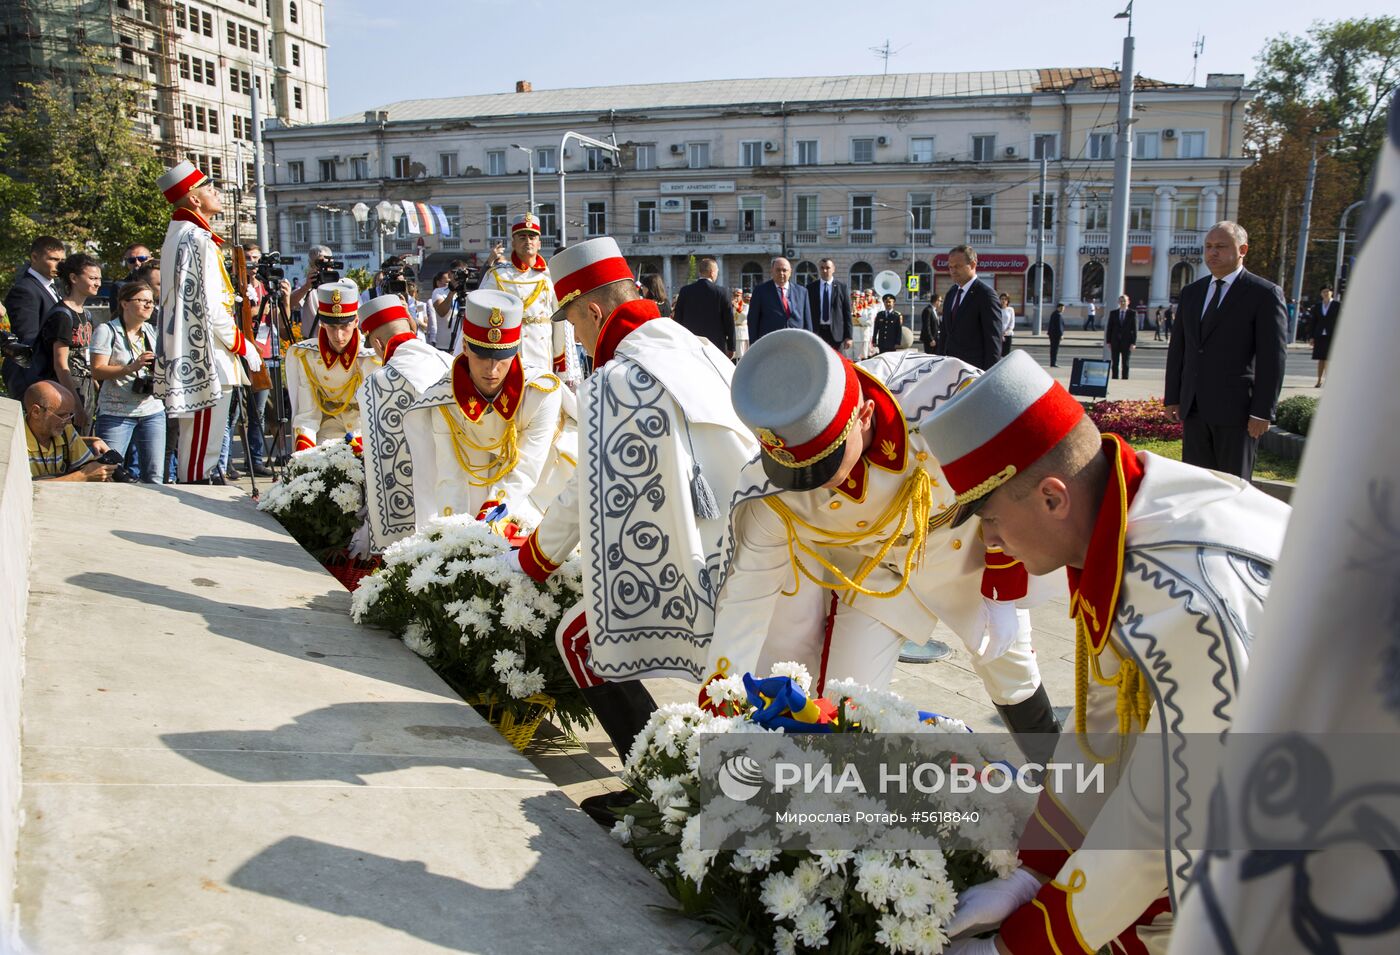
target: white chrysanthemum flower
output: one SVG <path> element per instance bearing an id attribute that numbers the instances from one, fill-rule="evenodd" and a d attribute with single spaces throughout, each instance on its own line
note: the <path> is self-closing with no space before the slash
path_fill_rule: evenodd
<path id="1" fill-rule="evenodd" d="M 917 955 L 939 955 L 948 945 L 948 938 L 942 929 L 940 920 L 934 916 L 926 916 L 912 922 L 911 927 L 913 932 L 912 949 Z"/>
<path id="2" fill-rule="evenodd" d="M 716 850 L 688 847 L 682 849 L 676 859 L 676 866 L 679 874 L 693 882 L 697 887 L 701 885 L 705 878 L 712 861 L 717 854 Z"/>
<path id="3" fill-rule="evenodd" d="M 622 845 L 629 845 L 633 836 L 633 828 L 635 824 L 635 817 L 631 815 L 626 815 L 616 822 L 609 834 Z"/>
<path id="4" fill-rule="evenodd" d="M 523 662 L 522 656 L 513 649 L 499 649 L 493 656 L 492 669 L 498 676 L 509 670 L 517 669 Z"/>
<path id="5" fill-rule="evenodd" d="M 916 868 L 900 866 L 892 870 L 894 875 L 890 893 L 890 899 L 897 913 L 907 918 L 925 915 L 928 909 L 928 902 L 934 884 Z"/>
<path id="6" fill-rule="evenodd" d="M 815 895 L 825 878 L 825 874 L 814 859 L 808 858 L 800 862 L 795 868 L 791 875 L 805 896 L 810 899 Z"/>
<path id="7" fill-rule="evenodd" d="M 908 952 L 912 950 L 914 942 L 914 928 L 909 922 L 891 914 L 880 915 L 878 922 L 879 928 L 875 937 L 876 941 L 887 948 L 892 952 L 899 953 Z"/>
<path id="8" fill-rule="evenodd" d="M 789 875 L 776 873 L 765 878 L 760 894 L 760 901 L 768 912 L 777 920 L 793 919 L 805 907 L 806 900 L 797 884 Z"/>
<path id="9" fill-rule="evenodd" d="M 773 848 L 750 848 L 746 847 L 738 850 L 739 854 L 746 857 L 752 864 L 752 871 L 767 871 L 777 859 L 779 854 L 778 850 Z"/>
<path id="10" fill-rule="evenodd" d="M 846 864 L 853 858 L 854 853 L 847 849 L 816 849 L 813 854 L 818 865 L 827 875 L 836 875 L 842 873 Z"/>
<path id="11" fill-rule="evenodd" d="M 710 681 L 705 688 L 706 692 L 711 700 L 716 704 L 730 702 L 741 704 L 746 704 L 748 699 L 747 691 L 744 685 L 742 675 L 737 675 Z"/>
<path id="12" fill-rule="evenodd" d="M 787 661 L 774 664 L 771 668 L 771 675 L 776 676 L 790 677 L 804 693 L 809 693 L 811 685 L 811 676 L 808 670 L 803 664 L 792 661 Z"/>
<path id="13" fill-rule="evenodd" d="M 416 654 L 424 658 L 431 658 L 435 652 L 434 643 L 422 626 L 416 623 L 411 623 L 405 629 L 401 638 L 403 643 Z"/>
<path id="14" fill-rule="evenodd" d="M 545 678 L 540 670 L 534 669 L 523 673 L 523 689 L 526 697 L 532 696 L 538 693 L 543 693 L 545 686 Z"/>
<path id="15" fill-rule="evenodd" d="M 958 896 L 951 882 L 946 879 L 929 879 L 926 902 L 932 913 L 938 917 L 941 923 L 946 923 L 952 916 L 957 904 Z"/>
<path id="16" fill-rule="evenodd" d="M 794 933 L 799 941 L 810 948 L 819 949 L 826 944 L 828 934 L 834 924 L 834 915 L 820 902 L 812 902 L 804 907 L 794 920 Z"/>
<path id="17" fill-rule="evenodd" d="M 505 686 L 508 694 L 514 699 L 523 699 L 530 695 L 526 690 L 525 675 L 519 670 L 510 670 L 500 676 Z"/>
<path id="18" fill-rule="evenodd" d="M 360 504 L 360 497 L 359 490 L 351 484 L 341 484 L 331 489 L 330 496 L 333 503 L 345 513 L 352 514 L 358 511 Z"/>
<path id="19" fill-rule="evenodd" d="M 999 878 L 1006 878 L 1020 866 L 1019 858 L 1014 850 L 1004 849 L 993 849 L 986 853 L 986 860 L 988 864 L 996 873 Z"/>
<path id="20" fill-rule="evenodd" d="M 775 928 L 773 945 L 775 955 L 796 955 L 796 939 L 791 930 L 780 926 Z"/>
<path id="21" fill-rule="evenodd" d="M 542 635 L 544 623 L 534 611 L 533 607 L 518 600 L 508 598 L 503 600 L 501 607 L 500 618 L 502 627 L 511 631 L 522 631 L 537 636 Z"/>
<path id="22" fill-rule="evenodd" d="M 357 623 L 361 623 L 369 610 L 378 600 L 387 585 L 387 576 L 381 572 L 376 572 L 363 578 L 352 596 L 351 612 L 352 620 Z"/>
<path id="23" fill-rule="evenodd" d="M 873 905 L 882 909 L 889 902 L 894 885 L 894 875 L 889 864 L 883 861 L 866 861 L 857 863 L 857 875 L 856 890 Z"/>

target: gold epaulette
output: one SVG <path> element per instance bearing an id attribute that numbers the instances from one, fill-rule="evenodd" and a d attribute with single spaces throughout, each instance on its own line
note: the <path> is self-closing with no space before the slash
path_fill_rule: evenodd
<path id="1" fill-rule="evenodd" d="M 562 383 L 560 379 L 552 373 L 542 373 L 537 377 L 530 380 L 525 383 L 525 387 L 532 387 L 546 394 L 551 394 L 559 388 Z"/>

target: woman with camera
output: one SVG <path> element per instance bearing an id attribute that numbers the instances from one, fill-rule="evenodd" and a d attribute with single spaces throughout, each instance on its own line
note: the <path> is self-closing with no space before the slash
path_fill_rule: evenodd
<path id="1" fill-rule="evenodd" d="M 96 433 L 112 449 L 125 457 L 130 446 L 136 446 L 131 469 L 133 477 L 145 483 L 163 483 L 163 463 L 165 459 L 166 427 L 163 402 L 152 395 L 155 336 L 147 321 L 156 304 L 155 292 L 149 284 L 136 281 L 123 285 L 116 296 L 121 316 L 95 328 L 91 345 L 92 374 L 102 385 L 98 395 Z"/>
<path id="2" fill-rule="evenodd" d="M 90 375 L 89 348 L 93 327 L 92 314 L 86 308 L 87 301 L 98 294 L 102 283 L 101 266 L 97 259 L 82 252 L 65 258 L 58 268 L 58 275 L 66 294 L 45 317 L 39 341 L 52 371 L 49 376 L 73 392 L 78 399 L 74 423 L 81 434 L 91 436 L 96 405 L 96 387 Z"/>

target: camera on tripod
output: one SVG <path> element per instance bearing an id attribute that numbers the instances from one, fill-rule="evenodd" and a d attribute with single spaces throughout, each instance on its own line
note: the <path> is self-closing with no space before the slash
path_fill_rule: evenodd
<path id="1" fill-rule="evenodd" d="M 416 274 L 412 268 L 405 264 L 400 262 L 385 265 L 382 270 L 382 290 L 387 294 L 397 294 L 407 297 L 409 293 L 408 284 L 416 282 Z"/>
<path id="2" fill-rule="evenodd" d="M 263 254 L 255 267 L 255 274 L 264 286 L 271 286 L 274 281 L 280 282 L 285 276 L 285 270 L 279 266 L 285 264 L 285 260 L 276 250 Z"/>
<path id="3" fill-rule="evenodd" d="M 21 341 L 19 337 L 8 331 L 0 331 L 0 355 L 13 361 L 22 368 L 29 368 L 32 362 L 33 354 L 33 347 Z"/>
<path id="4" fill-rule="evenodd" d="M 463 296 L 480 287 L 481 276 L 479 270 L 468 266 L 453 268 L 449 273 L 449 287 L 454 295 Z"/>
<path id="5" fill-rule="evenodd" d="M 330 257 L 324 257 L 313 262 L 312 266 L 316 279 L 314 284 L 318 286 L 323 284 L 339 282 L 342 277 L 342 271 L 345 267 L 344 262 Z"/>

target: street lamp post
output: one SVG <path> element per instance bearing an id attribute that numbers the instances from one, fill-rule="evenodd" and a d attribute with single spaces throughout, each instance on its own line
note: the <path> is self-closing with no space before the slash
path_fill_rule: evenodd
<path id="1" fill-rule="evenodd" d="M 375 245 L 376 267 L 384 261 L 383 241 L 386 236 L 396 231 L 403 212 L 398 204 L 382 199 L 373 209 L 376 217 L 376 223 L 374 237 Z M 361 200 L 352 207 L 351 212 L 357 224 L 363 226 L 368 222 L 371 208 Z"/>
<path id="2" fill-rule="evenodd" d="M 616 159 L 619 153 L 619 147 L 614 143 L 604 142 L 571 130 L 562 135 L 557 158 L 558 167 L 559 207 L 557 211 L 558 232 L 556 249 L 562 249 L 567 243 L 566 175 L 564 167 L 564 151 L 570 139 L 584 145 L 598 148 L 608 151 Z"/>
<path id="3" fill-rule="evenodd" d="M 1115 19 L 1127 19 L 1128 30 L 1123 42 L 1114 162 L 1114 181 L 1110 221 L 1110 249 L 1105 278 L 1104 303 L 1115 302 L 1124 291 L 1127 248 L 1128 216 L 1131 180 L 1133 105 L 1134 83 L 1132 19 L 1133 1 L 1129 0 L 1126 10 L 1115 15 Z"/>
<path id="4" fill-rule="evenodd" d="M 1314 137 L 1311 144 L 1311 153 L 1307 173 L 1302 211 L 1299 228 L 1299 234 L 1291 292 L 1291 297 L 1294 307 L 1289 317 L 1287 341 L 1294 342 L 1301 305 L 1301 297 L 1309 237 L 1311 207 L 1317 171 L 1317 150 L 1319 144 L 1338 138 L 1334 135 L 1321 137 Z"/>
<path id="5" fill-rule="evenodd" d="M 537 205 L 535 199 L 534 168 L 534 154 L 531 149 L 511 142 L 510 147 L 526 154 L 526 166 L 528 177 L 528 212 L 533 215 L 537 213 Z"/>
<path id="6" fill-rule="evenodd" d="M 1368 201 L 1363 199 L 1355 202 L 1348 206 L 1341 215 L 1339 222 L 1339 234 L 1337 258 L 1333 284 L 1334 294 L 1340 296 L 1342 292 L 1342 275 L 1345 259 L 1347 236 L 1347 223 L 1352 212 L 1366 205 Z"/>
<path id="7" fill-rule="evenodd" d="M 910 257 L 909 275 L 914 275 L 917 262 L 915 246 L 915 235 L 917 220 L 913 211 L 909 209 L 900 210 L 886 203 L 876 202 L 876 206 L 893 211 L 901 211 L 910 218 L 910 231 L 909 235 Z M 914 292 L 906 276 L 906 289 L 909 297 L 910 327 L 912 328 L 914 317 L 914 311 L 916 304 Z"/>

